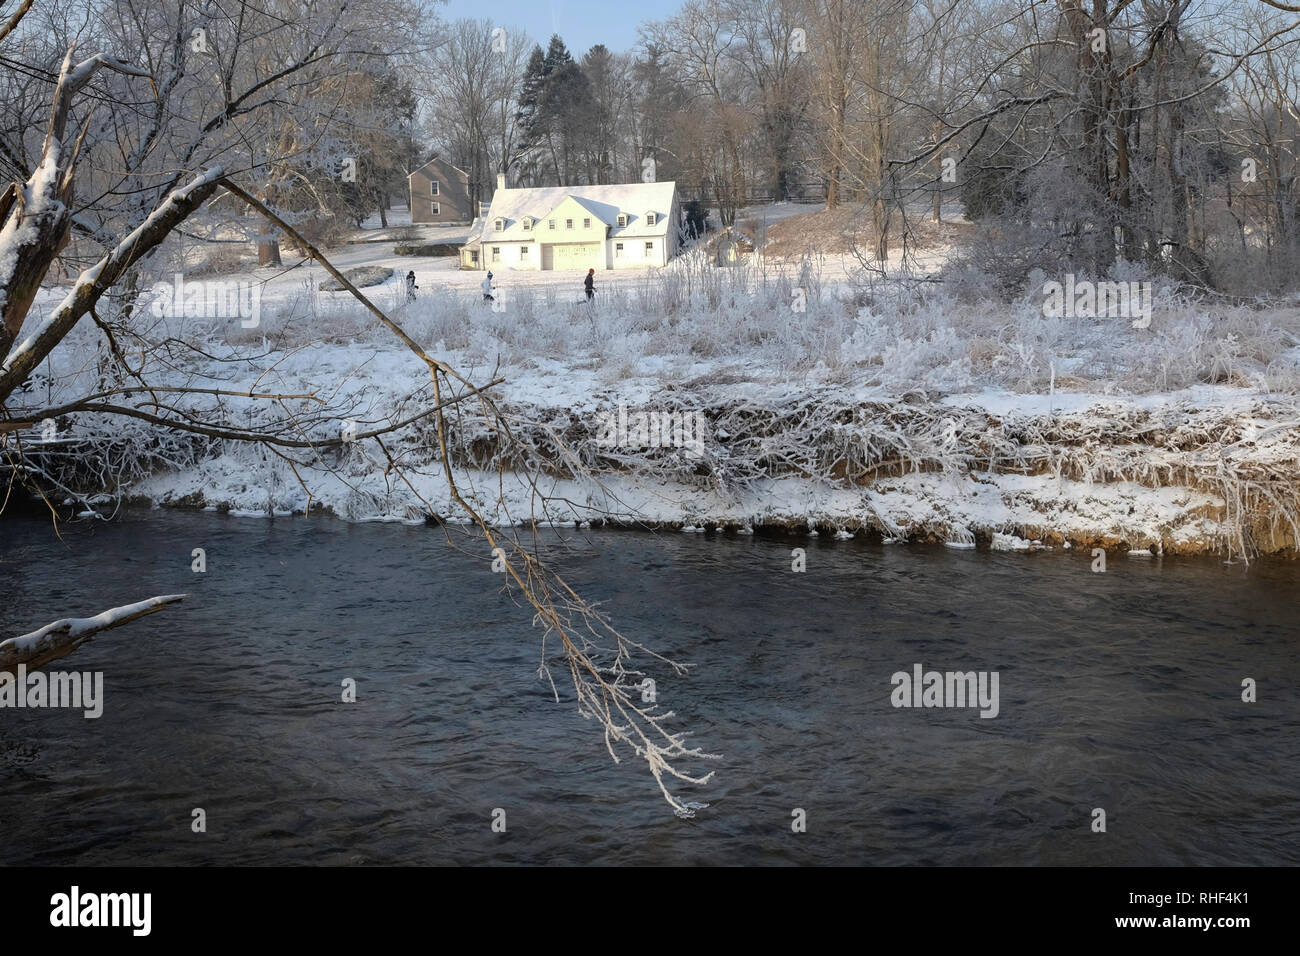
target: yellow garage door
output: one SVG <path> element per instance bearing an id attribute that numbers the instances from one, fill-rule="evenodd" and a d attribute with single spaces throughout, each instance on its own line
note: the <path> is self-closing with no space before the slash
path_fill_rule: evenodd
<path id="1" fill-rule="evenodd" d="M 543 247 L 543 270 L 586 270 L 590 268 L 603 269 L 604 265 L 601 252 L 602 248 L 600 243 L 568 243 L 564 244 L 548 244 Z"/>

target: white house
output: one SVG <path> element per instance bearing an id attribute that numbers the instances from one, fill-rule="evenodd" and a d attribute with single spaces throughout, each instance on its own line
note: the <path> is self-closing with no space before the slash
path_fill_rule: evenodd
<path id="1" fill-rule="evenodd" d="M 504 176 L 498 176 L 498 187 L 485 214 L 475 220 L 461 254 L 462 268 L 501 270 L 572 270 L 634 268 L 665 265 L 677 252 L 680 241 L 680 207 L 675 182 L 637 183 L 570 187 L 504 188 Z"/>

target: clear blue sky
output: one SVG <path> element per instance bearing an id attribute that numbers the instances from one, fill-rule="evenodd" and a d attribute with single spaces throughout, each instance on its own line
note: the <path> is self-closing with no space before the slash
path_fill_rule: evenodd
<path id="1" fill-rule="evenodd" d="M 491 19 L 493 24 L 524 29 L 544 49 L 552 33 L 559 33 L 572 54 L 578 59 L 594 44 L 603 43 L 614 52 L 627 51 L 636 45 L 638 24 L 647 20 L 662 19 L 676 12 L 681 6 L 680 0 L 644 0 L 637 2 L 622 0 L 479 0 L 451 0 L 438 8 L 443 19 Z"/>

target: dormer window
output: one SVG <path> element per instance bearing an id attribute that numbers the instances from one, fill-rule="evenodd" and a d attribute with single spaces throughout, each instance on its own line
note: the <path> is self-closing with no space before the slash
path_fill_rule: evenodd
<path id="1" fill-rule="evenodd" d="M 617 217 L 617 225 L 620 227 L 624 227 L 627 225 L 628 217 L 626 214 L 619 214 Z"/>
<path id="2" fill-rule="evenodd" d="M 504 231 L 505 227 L 505 222 L 504 218 L 499 217 L 495 219 L 495 231 L 500 232 Z"/>
<path id="3" fill-rule="evenodd" d="M 531 231 L 531 227 L 533 222 L 532 218 L 526 217 L 522 221 L 522 226 L 525 231 Z"/>
<path id="4" fill-rule="evenodd" d="M 657 220 L 657 214 L 653 212 L 646 213 L 646 219 L 647 225 L 652 226 L 656 224 Z"/>

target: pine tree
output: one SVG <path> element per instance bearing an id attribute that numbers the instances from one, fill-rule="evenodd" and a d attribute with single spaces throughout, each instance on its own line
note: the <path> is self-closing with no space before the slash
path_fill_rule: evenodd
<path id="1" fill-rule="evenodd" d="M 547 77 L 557 69 L 561 67 L 574 62 L 573 58 L 559 35 L 555 34 L 550 39 L 544 62 L 544 77 Z"/>
<path id="2" fill-rule="evenodd" d="M 532 175 L 524 174 L 526 178 L 534 179 L 537 162 L 537 153 L 544 138 L 539 110 L 539 103 L 543 90 L 547 73 L 543 51 L 540 46 L 535 46 L 530 56 L 523 78 L 516 116 L 520 132 L 519 150 L 521 170 L 533 171 Z"/>
<path id="3" fill-rule="evenodd" d="M 533 132 L 537 119 L 538 101 L 540 97 L 547 73 L 543 52 L 540 46 L 535 46 L 531 54 L 525 71 L 518 103 L 517 118 L 524 133 L 525 141 L 531 143 L 533 139 Z"/>

